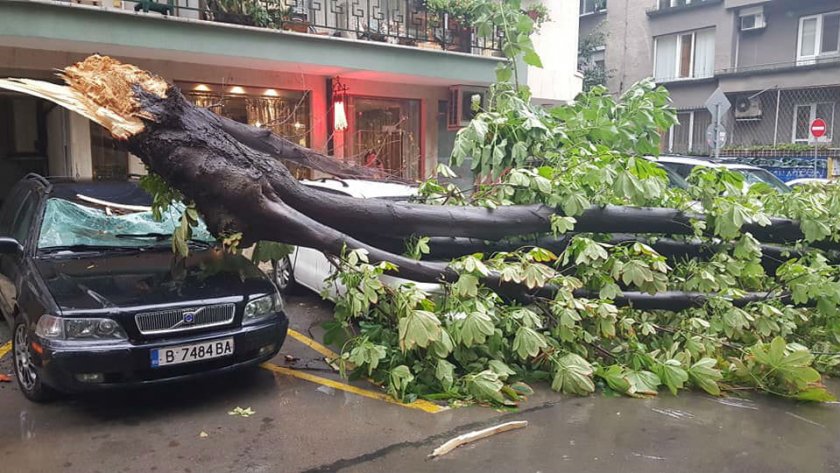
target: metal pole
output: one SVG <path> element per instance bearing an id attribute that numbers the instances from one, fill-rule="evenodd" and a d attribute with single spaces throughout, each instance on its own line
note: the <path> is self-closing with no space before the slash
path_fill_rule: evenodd
<path id="1" fill-rule="evenodd" d="M 818 141 L 819 140 L 815 139 L 814 144 L 814 178 L 819 178 L 818 171 Z"/>
<path id="2" fill-rule="evenodd" d="M 780 87 L 777 91 L 776 105 L 775 118 L 774 130 L 773 145 L 776 146 L 777 144 L 778 127 L 779 121 L 780 99 L 781 90 Z"/>
<path id="3" fill-rule="evenodd" d="M 720 130 L 721 124 L 720 103 L 715 105 L 715 128 L 713 142 L 714 143 L 715 159 L 718 160 L 720 155 Z"/>

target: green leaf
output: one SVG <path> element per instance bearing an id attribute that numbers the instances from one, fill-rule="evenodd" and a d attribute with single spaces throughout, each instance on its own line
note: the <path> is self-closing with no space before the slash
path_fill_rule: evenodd
<path id="1" fill-rule="evenodd" d="M 580 193 L 570 193 L 565 199 L 562 204 L 563 211 L 566 216 L 573 217 L 580 214 L 590 206 L 589 202 L 584 194 Z"/>
<path id="2" fill-rule="evenodd" d="M 523 57 L 523 61 L 527 64 L 535 67 L 542 68 L 543 66 L 542 62 L 539 56 L 535 50 L 530 50 L 525 53 Z"/>
<path id="3" fill-rule="evenodd" d="M 399 321 L 399 339 L 400 347 L 403 352 L 413 349 L 415 346 L 425 348 L 432 342 L 441 338 L 441 330 L 440 321 L 434 313 L 423 310 L 413 310 Z"/>
<path id="4" fill-rule="evenodd" d="M 574 229 L 576 223 L 576 219 L 572 217 L 568 217 L 560 216 L 554 214 L 550 216 L 551 222 L 551 228 L 553 235 L 558 236 L 564 234 Z"/>
<path id="5" fill-rule="evenodd" d="M 656 364 L 653 369 L 663 384 L 665 384 L 673 395 L 677 395 L 677 390 L 683 388 L 689 377 L 688 373 L 681 367 L 681 364 L 678 360 L 670 359 L 664 362 Z"/>
<path id="6" fill-rule="evenodd" d="M 504 398 L 501 391 L 504 384 L 499 379 L 498 375 L 491 370 L 485 370 L 474 375 L 469 375 L 464 378 L 467 391 L 478 400 L 487 402 L 504 403 Z"/>
<path id="7" fill-rule="evenodd" d="M 689 377 L 692 383 L 712 395 L 720 396 L 720 389 L 717 382 L 722 379 L 722 374 L 715 366 L 717 362 L 711 358 L 702 358 L 691 366 L 688 371 Z"/>
<path id="8" fill-rule="evenodd" d="M 462 297 L 476 297 L 478 294 L 478 286 L 479 282 L 478 277 L 471 274 L 461 274 L 457 282 L 452 285 L 452 288 L 455 294 Z"/>
<path id="9" fill-rule="evenodd" d="M 605 368 L 600 366 L 595 372 L 595 374 L 605 380 L 610 388 L 619 393 L 629 393 L 631 386 L 630 382 L 628 379 L 624 368 L 619 365 L 612 365 Z"/>
<path id="10" fill-rule="evenodd" d="M 644 262 L 637 260 L 631 260 L 622 265 L 622 281 L 626 284 L 633 284 L 638 287 L 640 287 L 646 283 L 653 281 L 653 273 Z"/>
<path id="11" fill-rule="evenodd" d="M 375 344 L 368 341 L 355 347 L 351 350 L 349 360 L 354 364 L 358 366 L 368 366 L 368 376 L 378 367 L 380 361 L 385 358 L 387 351 L 386 347 L 381 345 Z"/>
<path id="12" fill-rule="evenodd" d="M 833 402 L 837 401 L 837 398 L 823 387 L 810 387 L 796 394 L 795 398 L 800 401 L 819 402 Z"/>
<path id="13" fill-rule="evenodd" d="M 440 382 L 445 392 L 453 388 L 452 387 L 454 383 L 454 374 L 455 366 L 451 363 L 443 359 L 439 359 L 436 364 L 435 375 L 436 379 Z"/>
<path id="14" fill-rule="evenodd" d="M 283 243 L 262 240 L 256 244 L 253 252 L 252 261 L 258 262 L 279 261 L 293 253 L 294 247 Z"/>
<path id="15" fill-rule="evenodd" d="M 533 357 L 539 354 L 540 350 L 547 347 L 547 343 L 541 334 L 523 325 L 517 331 L 513 343 L 512 348 L 519 356 L 522 360 L 526 360 L 529 357 Z"/>
<path id="16" fill-rule="evenodd" d="M 656 396 L 658 392 L 658 386 L 662 384 L 662 382 L 656 374 L 649 371 L 638 371 L 632 370 L 627 372 L 626 377 L 630 385 L 630 389 L 628 390 L 628 394 L 638 396 Z"/>
<path id="17" fill-rule="evenodd" d="M 466 315 L 461 327 L 460 336 L 461 340 L 466 348 L 477 344 L 482 344 L 486 341 L 487 337 L 493 334 L 495 329 L 492 318 L 486 313 L 478 311 L 474 311 Z"/>
<path id="18" fill-rule="evenodd" d="M 584 359 L 576 354 L 567 354 L 556 361 L 554 365 L 554 374 L 551 385 L 552 389 L 566 394 L 585 395 L 592 393 L 595 389 L 594 383 L 591 377 L 594 371 L 591 365 Z"/>
<path id="19" fill-rule="evenodd" d="M 401 400 L 404 398 L 404 395 L 408 386 L 415 378 L 408 367 L 404 365 L 399 365 L 391 370 L 389 374 L 389 391 L 391 395 Z"/>
<path id="20" fill-rule="evenodd" d="M 500 380 L 504 381 L 508 379 L 508 377 L 516 374 L 508 365 L 503 362 L 495 359 L 488 362 L 488 366 L 493 372 L 497 374 Z"/>

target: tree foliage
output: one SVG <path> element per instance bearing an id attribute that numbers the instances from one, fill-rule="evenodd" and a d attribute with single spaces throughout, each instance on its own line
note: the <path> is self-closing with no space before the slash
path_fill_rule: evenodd
<path id="1" fill-rule="evenodd" d="M 364 251 L 355 250 L 339 256 L 339 269 L 329 281 L 338 288 L 335 319 L 327 325 L 329 342 L 343 341 L 342 366 L 385 385 L 391 394 L 405 401 L 419 398 L 511 404 L 530 392 L 525 383 L 544 381 L 556 392 L 585 396 L 599 388 L 635 397 L 654 396 L 663 388 L 676 395 L 680 389 L 697 388 L 715 396 L 738 386 L 801 400 L 822 401 L 834 399 L 821 383 L 821 373 L 836 373 L 840 364 L 840 272 L 827 245 L 840 239 L 840 187 L 802 188 L 782 195 L 764 185 L 747 186 L 740 174 L 718 169 L 698 169 L 690 178 L 690 189 L 671 188 L 663 170 L 644 156 L 658 153 L 660 132 L 677 122 L 666 91 L 646 79 L 616 99 L 599 85 L 578 97 L 574 104 L 547 109 L 531 105 L 529 92 L 516 81 L 514 60 L 499 68 L 499 82 L 490 89 L 489 100 L 469 125 L 458 133 L 451 161 L 457 166 L 470 157 L 477 184 L 471 193 L 433 177 L 420 185 L 421 201 L 442 205 L 495 207 L 539 203 L 563 210 L 551 220 L 554 236 L 568 235 L 568 243 L 560 254 L 526 243 L 511 251 L 471 254 L 448 262 L 460 277 L 430 294 L 409 283 L 391 288 L 378 278 L 391 268 L 388 263 L 369 264 Z M 611 244 L 611 235 L 575 232 L 576 217 L 592 206 L 606 205 L 666 207 L 702 212 L 705 218 L 692 221 L 691 235 L 674 237 L 713 249 L 704 257 L 665 258 L 642 239 Z M 767 226 L 773 216 L 798 220 L 805 239 L 790 244 L 773 272 L 766 269 L 764 247 L 750 232 L 744 232 L 745 225 Z M 706 293 L 703 306 L 676 311 L 642 310 L 615 302 L 627 290 L 659 295 L 671 291 Z M 485 2 L 489 13 L 483 19 L 504 29 L 509 58 L 532 54 L 528 24 L 513 9 L 492 8 L 497 2 Z M 484 284 L 489 273 L 532 290 L 528 301 L 512 298 Z M 427 237 L 417 234 L 406 242 L 406 253 L 417 259 L 434 257 Z M 766 295 L 746 305 L 734 303 L 749 290 Z M 438 166 L 438 177 L 451 177 L 450 168 Z"/>

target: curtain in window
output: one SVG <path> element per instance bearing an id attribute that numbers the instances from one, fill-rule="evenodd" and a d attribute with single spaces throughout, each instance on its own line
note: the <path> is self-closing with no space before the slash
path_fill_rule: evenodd
<path id="1" fill-rule="evenodd" d="M 656 55 L 655 62 L 656 64 L 654 74 L 656 80 L 666 80 L 674 78 L 676 69 L 677 43 L 677 36 L 662 36 L 656 39 Z"/>
<path id="2" fill-rule="evenodd" d="M 698 31 L 695 36 L 695 48 L 694 71 L 693 77 L 697 78 L 710 77 L 714 74 L 715 37 L 715 29 L 708 29 L 706 30 Z"/>
<path id="3" fill-rule="evenodd" d="M 812 18 L 802 21 L 800 35 L 801 40 L 800 51 L 800 56 L 814 56 L 816 52 L 816 44 L 817 18 Z"/>

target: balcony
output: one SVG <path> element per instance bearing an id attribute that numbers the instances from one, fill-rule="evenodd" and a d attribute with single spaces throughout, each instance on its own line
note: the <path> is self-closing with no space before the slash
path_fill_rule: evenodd
<path id="1" fill-rule="evenodd" d="M 269 1 L 250 1 L 251 10 L 240 11 L 226 10 L 208 0 L 168 0 L 157 3 L 119 0 L 0 0 L 0 58 L 20 69 L 53 68 L 58 60 L 54 53 L 86 55 L 94 51 L 137 63 L 148 61 L 168 61 L 173 65 L 195 65 L 200 67 L 233 68 L 302 74 L 312 77 L 337 76 L 373 81 L 436 86 L 458 84 L 484 86 L 492 82 L 499 59 L 497 38 L 485 40 L 464 27 L 459 36 L 455 21 L 418 9 L 404 10 L 415 3 L 402 0 L 311 0 L 311 6 L 326 5 L 326 10 L 310 8 L 269 13 L 267 6 L 278 5 Z M 175 79 L 188 76 L 190 70 L 186 67 Z M 158 62 L 146 66 L 156 68 L 171 66 Z M 352 5 L 354 9 L 336 8 L 343 2 Z M 386 10 L 376 7 L 387 3 L 394 7 Z M 204 81 L 219 81 L 213 76 Z"/>
<path id="2" fill-rule="evenodd" d="M 73 0 L 77 3 L 86 3 L 106 9 L 134 11 L 141 15 L 164 17 L 171 16 L 200 21 L 295 32 L 305 34 L 349 39 L 489 56 L 498 56 L 501 45 L 497 32 L 484 36 L 479 35 L 463 21 L 449 15 L 427 11 L 423 0 L 191 0 Z"/>
<path id="3" fill-rule="evenodd" d="M 723 3 L 723 0 L 657 0 L 657 6 L 646 10 L 647 17 L 654 17 L 676 13 Z"/>
<path id="4" fill-rule="evenodd" d="M 790 72 L 794 73 L 817 69 L 834 68 L 840 67 L 840 56 L 828 56 L 805 61 L 801 59 L 793 61 L 745 66 L 739 66 L 718 70 L 716 76 L 742 76 Z"/>

